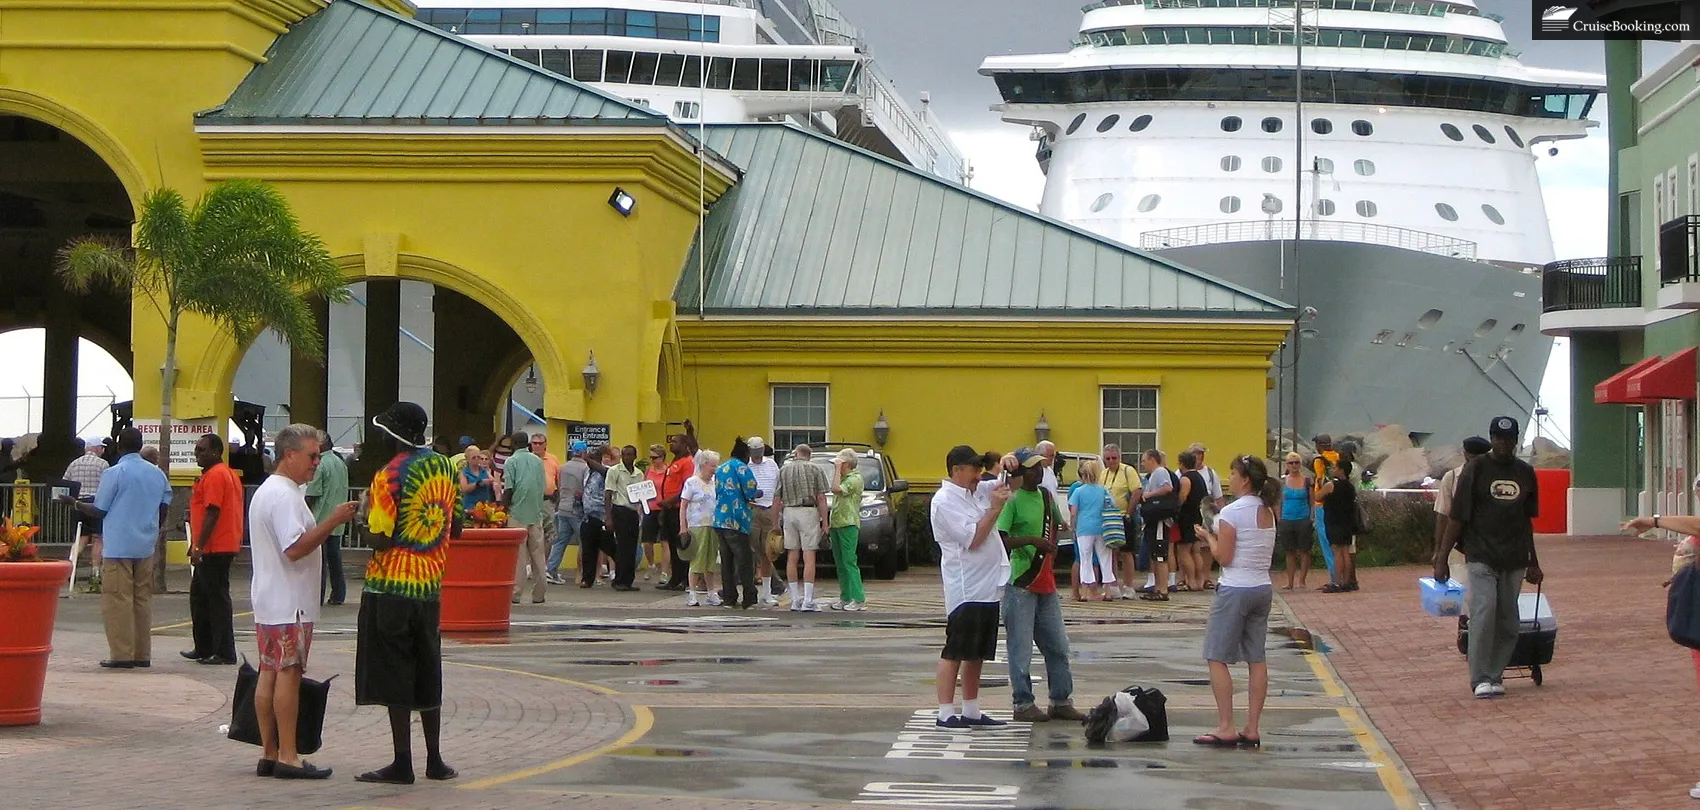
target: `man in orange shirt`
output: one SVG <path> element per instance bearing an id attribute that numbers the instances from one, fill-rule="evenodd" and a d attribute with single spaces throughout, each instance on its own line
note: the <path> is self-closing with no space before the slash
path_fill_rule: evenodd
<path id="1" fill-rule="evenodd" d="M 696 474 L 694 455 L 698 450 L 694 428 L 688 419 L 684 423 L 686 433 L 670 435 L 669 448 L 674 457 L 673 462 L 668 466 L 659 489 L 659 527 L 669 549 L 669 578 L 655 587 L 660 590 L 685 591 L 689 565 L 678 556 L 678 544 L 681 522 L 681 497 L 686 482 Z"/>
<path id="2" fill-rule="evenodd" d="M 225 448 L 223 440 L 215 434 L 205 434 L 195 444 L 194 455 L 203 473 L 193 487 L 190 506 L 190 556 L 194 566 L 190 590 L 190 603 L 194 648 L 179 653 L 185 658 L 209 665 L 232 665 L 237 663 L 229 579 L 232 563 L 240 549 L 244 526 L 244 490 L 238 474 L 223 461 Z"/>

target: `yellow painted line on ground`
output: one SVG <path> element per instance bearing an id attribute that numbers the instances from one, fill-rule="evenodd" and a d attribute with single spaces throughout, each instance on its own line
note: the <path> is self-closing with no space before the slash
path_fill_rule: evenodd
<path id="1" fill-rule="evenodd" d="M 445 664 L 534 678 L 576 687 L 607 696 L 614 696 L 622 694 L 616 690 L 603 686 L 522 670 L 447 660 L 443 660 Z"/>
<path id="2" fill-rule="evenodd" d="M 632 708 L 636 719 L 634 727 L 613 742 L 599 748 L 539 766 L 511 772 L 458 786 L 463 789 L 482 789 L 531 778 L 558 770 L 568 768 L 629 746 L 643 737 L 654 727 L 654 714 L 646 707 L 635 704 Z"/>
<path id="3" fill-rule="evenodd" d="M 150 628 L 150 632 L 159 632 L 168 630 L 179 629 L 192 626 L 192 619 L 179 622 Z M 232 618 L 240 618 L 254 615 L 252 610 L 234 614 Z"/>
<path id="4" fill-rule="evenodd" d="M 1339 707 L 1338 713 L 1357 740 L 1368 758 L 1377 765 L 1377 771 L 1384 788 L 1397 806 L 1403 810 L 1417 810 L 1420 805 L 1404 782 L 1399 766 L 1381 746 L 1357 709 L 1349 707 Z"/>
<path id="5" fill-rule="evenodd" d="M 1306 651 L 1303 656 L 1308 662 L 1327 695 L 1331 697 L 1345 697 L 1345 691 L 1333 674 L 1331 667 L 1327 664 L 1322 654 L 1312 651 Z"/>

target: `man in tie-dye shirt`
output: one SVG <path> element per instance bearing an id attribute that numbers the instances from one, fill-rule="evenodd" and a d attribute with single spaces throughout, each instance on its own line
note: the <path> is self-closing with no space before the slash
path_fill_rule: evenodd
<path id="1" fill-rule="evenodd" d="M 356 703 L 388 707 L 396 758 L 388 767 L 359 775 L 358 781 L 408 785 L 414 781 L 410 737 L 411 712 L 418 710 L 427 748 L 426 777 L 435 780 L 452 779 L 457 773 L 443 762 L 439 750 L 442 684 L 439 597 L 450 537 L 458 537 L 462 519 L 454 468 L 449 459 L 429 449 L 424 435 L 428 417 L 419 405 L 403 401 L 373 419 L 373 426 L 400 444 L 398 454 L 375 476 L 369 492 L 368 539 L 374 551 L 366 573 L 358 620 L 356 664 Z"/>

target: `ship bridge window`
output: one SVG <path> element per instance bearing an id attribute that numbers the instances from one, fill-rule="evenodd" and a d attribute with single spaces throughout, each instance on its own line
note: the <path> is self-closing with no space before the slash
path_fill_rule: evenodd
<path id="1" fill-rule="evenodd" d="M 1262 169 L 1267 173 L 1276 173 L 1280 172 L 1282 165 L 1282 159 L 1276 156 L 1268 156 L 1262 159 L 1261 164 Z"/>
<path id="2" fill-rule="evenodd" d="M 760 59 L 760 90 L 765 91 L 785 91 L 789 89 L 789 59 Z"/>
<path id="3" fill-rule="evenodd" d="M 1087 31 L 1073 42 L 1077 46 L 1108 47 L 1187 44 L 1194 45 L 1294 46 L 1293 32 L 1289 29 L 1258 26 L 1141 26 L 1108 28 Z M 1335 48 L 1351 48 L 1445 53 L 1496 58 L 1506 55 L 1509 49 L 1505 41 L 1456 35 L 1324 28 L 1310 35 L 1308 45 Z M 1264 2 L 1256 5 L 1268 7 L 1270 2 Z M 1190 4 L 1181 7 L 1198 7 Z M 1248 2 L 1245 7 L 1255 6 Z"/>
<path id="4" fill-rule="evenodd" d="M 1221 158 L 1220 167 L 1224 172 L 1235 172 L 1239 170 L 1243 164 L 1240 156 L 1230 155 Z"/>
<path id="5" fill-rule="evenodd" d="M 651 85 L 656 83 L 660 55 L 656 53 L 644 53 L 640 52 L 634 54 L 630 78 L 630 84 Z"/>
<path id="6" fill-rule="evenodd" d="M 1074 118 L 1065 130 L 1065 135 L 1071 135 L 1075 133 L 1084 122 L 1087 117 L 1085 113 L 1081 113 Z"/>
<path id="7" fill-rule="evenodd" d="M 606 69 L 604 73 L 604 81 L 615 83 L 627 83 L 629 79 L 634 55 L 631 51 L 617 51 L 611 50 L 607 52 Z"/>
<path id="8" fill-rule="evenodd" d="M 1242 122 L 1240 118 L 1236 116 L 1227 116 L 1222 119 L 1220 126 L 1224 132 L 1236 132 L 1241 128 Z"/>
<path id="9" fill-rule="evenodd" d="M 1355 205 L 1355 210 L 1359 216 L 1367 218 L 1373 218 L 1377 216 L 1378 210 L 1376 203 L 1368 200 L 1360 200 Z"/>
<path id="10" fill-rule="evenodd" d="M 1311 127 L 1316 134 L 1325 135 L 1330 134 L 1333 129 L 1332 123 L 1329 119 L 1319 118 L 1311 121 Z"/>
<path id="11" fill-rule="evenodd" d="M 1137 208 L 1140 213 L 1147 213 L 1155 209 L 1161 200 L 1160 195 L 1154 194 L 1148 194 L 1139 201 Z"/>
<path id="12" fill-rule="evenodd" d="M 1370 136 L 1373 132 L 1373 126 L 1369 121 L 1360 119 L 1352 122 L 1352 130 L 1356 135 L 1365 137 Z"/>
<path id="13" fill-rule="evenodd" d="M 1277 117 L 1266 117 L 1261 122 L 1261 127 L 1264 132 L 1269 133 L 1277 133 L 1281 131 L 1283 127 L 1283 120 Z"/>
<path id="14" fill-rule="evenodd" d="M 524 35 L 531 34 L 602 35 L 671 40 L 719 42 L 721 22 L 718 16 L 602 8 L 494 9 L 420 9 L 415 18 L 421 23 L 459 34 L 491 34 Z"/>
<path id="15" fill-rule="evenodd" d="M 1090 211 L 1094 213 L 1103 211 L 1112 201 L 1114 197 L 1114 193 L 1104 193 L 1097 197 L 1090 206 Z"/>
<path id="16" fill-rule="evenodd" d="M 1219 207 L 1222 213 L 1229 214 L 1237 213 L 1241 207 L 1241 201 L 1239 197 L 1235 196 L 1227 196 L 1220 200 Z"/>
<path id="17" fill-rule="evenodd" d="M 1475 124 L 1471 126 L 1474 132 L 1480 139 L 1489 144 L 1495 144 L 1496 140 L 1492 133 L 1485 127 L 1480 124 Z"/>
<path id="18" fill-rule="evenodd" d="M 732 89 L 737 90 L 758 90 L 760 85 L 760 59 L 736 59 L 734 63 Z"/>
<path id="19" fill-rule="evenodd" d="M 1153 117 L 1147 114 L 1136 117 L 1131 123 L 1129 127 L 1129 132 L 1139 132 L 1144 130 L 1152 123 Z"/>
<path id="20" fill-rule="evenodd" d="M 1490 318 L 1483 321 L 1476 329 L 1474 333 L 1477 338 L 1483 337 L 1490 333 L 1497 325 L 1497 320 Z"/>
<path id="21" fill-rule="evenodd" d="M 1504 128 L 1505 133 L 1512 143 L 1516 145 L 1520 149 L 1525 147 L 1525 143 L 1517 131 L 1507 124 Z"/>
<path id="22" fill-rule="evenodd" d="M 1318 199 L 1316 202 L 1316 213 L 1320 216 L 1333 216 L 1336 212 L 1336 205 L 1333 200 L 1325 199 Z"/>
<path id="23" fill-rule="evenodd" d="M 1464 139 L 1460 130 L 1454 125 L 1450 123 L 1441 123 L 1440 128 L 1444 135 L 1451 140 L 1460 142 Z"/>
<path id="24" fill-rule="evenodd" d="M 1503 225 L 1507 222 L 1504 217 L 1495 207 L 1490 204 L 1483 204 L 1481 207 L 1485 216 L 1496 225 Z"/>
<path id="25" fill-rule="evenodd" d="M 1447 221 L 1457 221 L 1459 217 L 1456 211 L 1451 205 L 1444 203 L 1436 203 L 1435 208 L 1439 216 Z"/>
<path id="26" fill-rule="evenodd" d="M 1371 161 L 1367 159 L 1359 159 L 1354 162 L 1354 170 L 1356 174 L 1363 176 L 1371 176 L 1375 174 L 1376 170 L 1375 164 Z"/>
<path id="27" fill-rule="evenodd" d="M 1120 119 L 1119 114 L 1111 114 L 1102 119 L 1096 127 L 1096 131 L 1100 133 L 1104 133 L 1116 126 Z"/>
<path id="28" fill-rule="evenodd" d="M 1425 330 L 1430 328 L 1442 318 L 1444 314 L 1440 309 L 1430 309 L 1423 314 L 1418 320 L 1418 324 L 1419 328 Z"/>

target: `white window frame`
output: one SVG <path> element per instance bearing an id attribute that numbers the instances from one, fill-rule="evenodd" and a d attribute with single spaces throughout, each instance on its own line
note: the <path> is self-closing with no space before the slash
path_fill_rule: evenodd
<path id="1" fill-rule="evenodd" d="M 1655 213 L 1654 235 L 1653 266 L 1654 273 L 1662 272 L 1662 262 L 1660 256 L 1660 251 L 1656 249 L 1658 228 L 1666 221 L 1665 214 L 1667 204 L 1664 177 L 1661 173 L 1653 178 L 1653 206 Z"/>
<path id="2" fill-rule="evenodd" d="M 1160 386 L 1144 385 L 1101 385 L 1099 389 L 1099 393 L 1096 405 L 1100 416 L 1099 449 L 1108 444 L 1116 443 L 1122 450 L 1125 457 L 1129 452 L 1135 453 L 1135 458 L 1146 449 L 1160 447 L 1162 394 Z M 1105 394 L 1112 390 L 1122 391 L 1131 390 L 1150 390 L 1157 399 L 1153 408 L 1154 418 L 1153 426 L 1150 430 L 1128 429 L 1120 429 L 1112 430 L 1107 427 L 1107 407 L 1105 403 Z M 1151 438 L 1150 448 L 1130 448 L 1126 442 L 1120 441 L 1111 442 L 1108 435 L 1112 433 L 1123 435 L 1134 434 L 1138 435 L 1149 434 Z"/>
<path id="3" fill-rule="evenodd" d="M 1666 177 L 1667 197 L 1667 211 L 1660 224 L 1671 221 L 1679 215 L 1681 202 L 1678 167 L 1672 166 L 1667 172 Z"/>
<path id="4" fill-rule="evenodd" d="M 701 117 L 701 109 L 700 102 L 694 101 L 674 101 L 674 118 L 682 120 L 699 120 Z"/>
<path id="5" fill-rule="evenodd" d="M 769 406 L 770 436 L 777 440 L 780 431 L 812 431 L 819 430 L 822 436 L 821 443 L 830 442 L 831 386 L 827 383 L 774 383 L 769 385 Z M 825 404 L 823 424 L 819 426 L 805 425 L 779 425 L 776 419 L 777 403 L 777 392 L 782 389 L 815 389 L 821 389 L 825 394 Z M 774 444 L 778 450 L 790 450 L 780 444 Z"/>
<path id="6" fill-rule="evenodd" d="M 1700 153 L 1689 155 L 1687 160 L 1688 180 L 1687 209 L 1685 213 L 1693 215 L 1700 214 Z"/>

